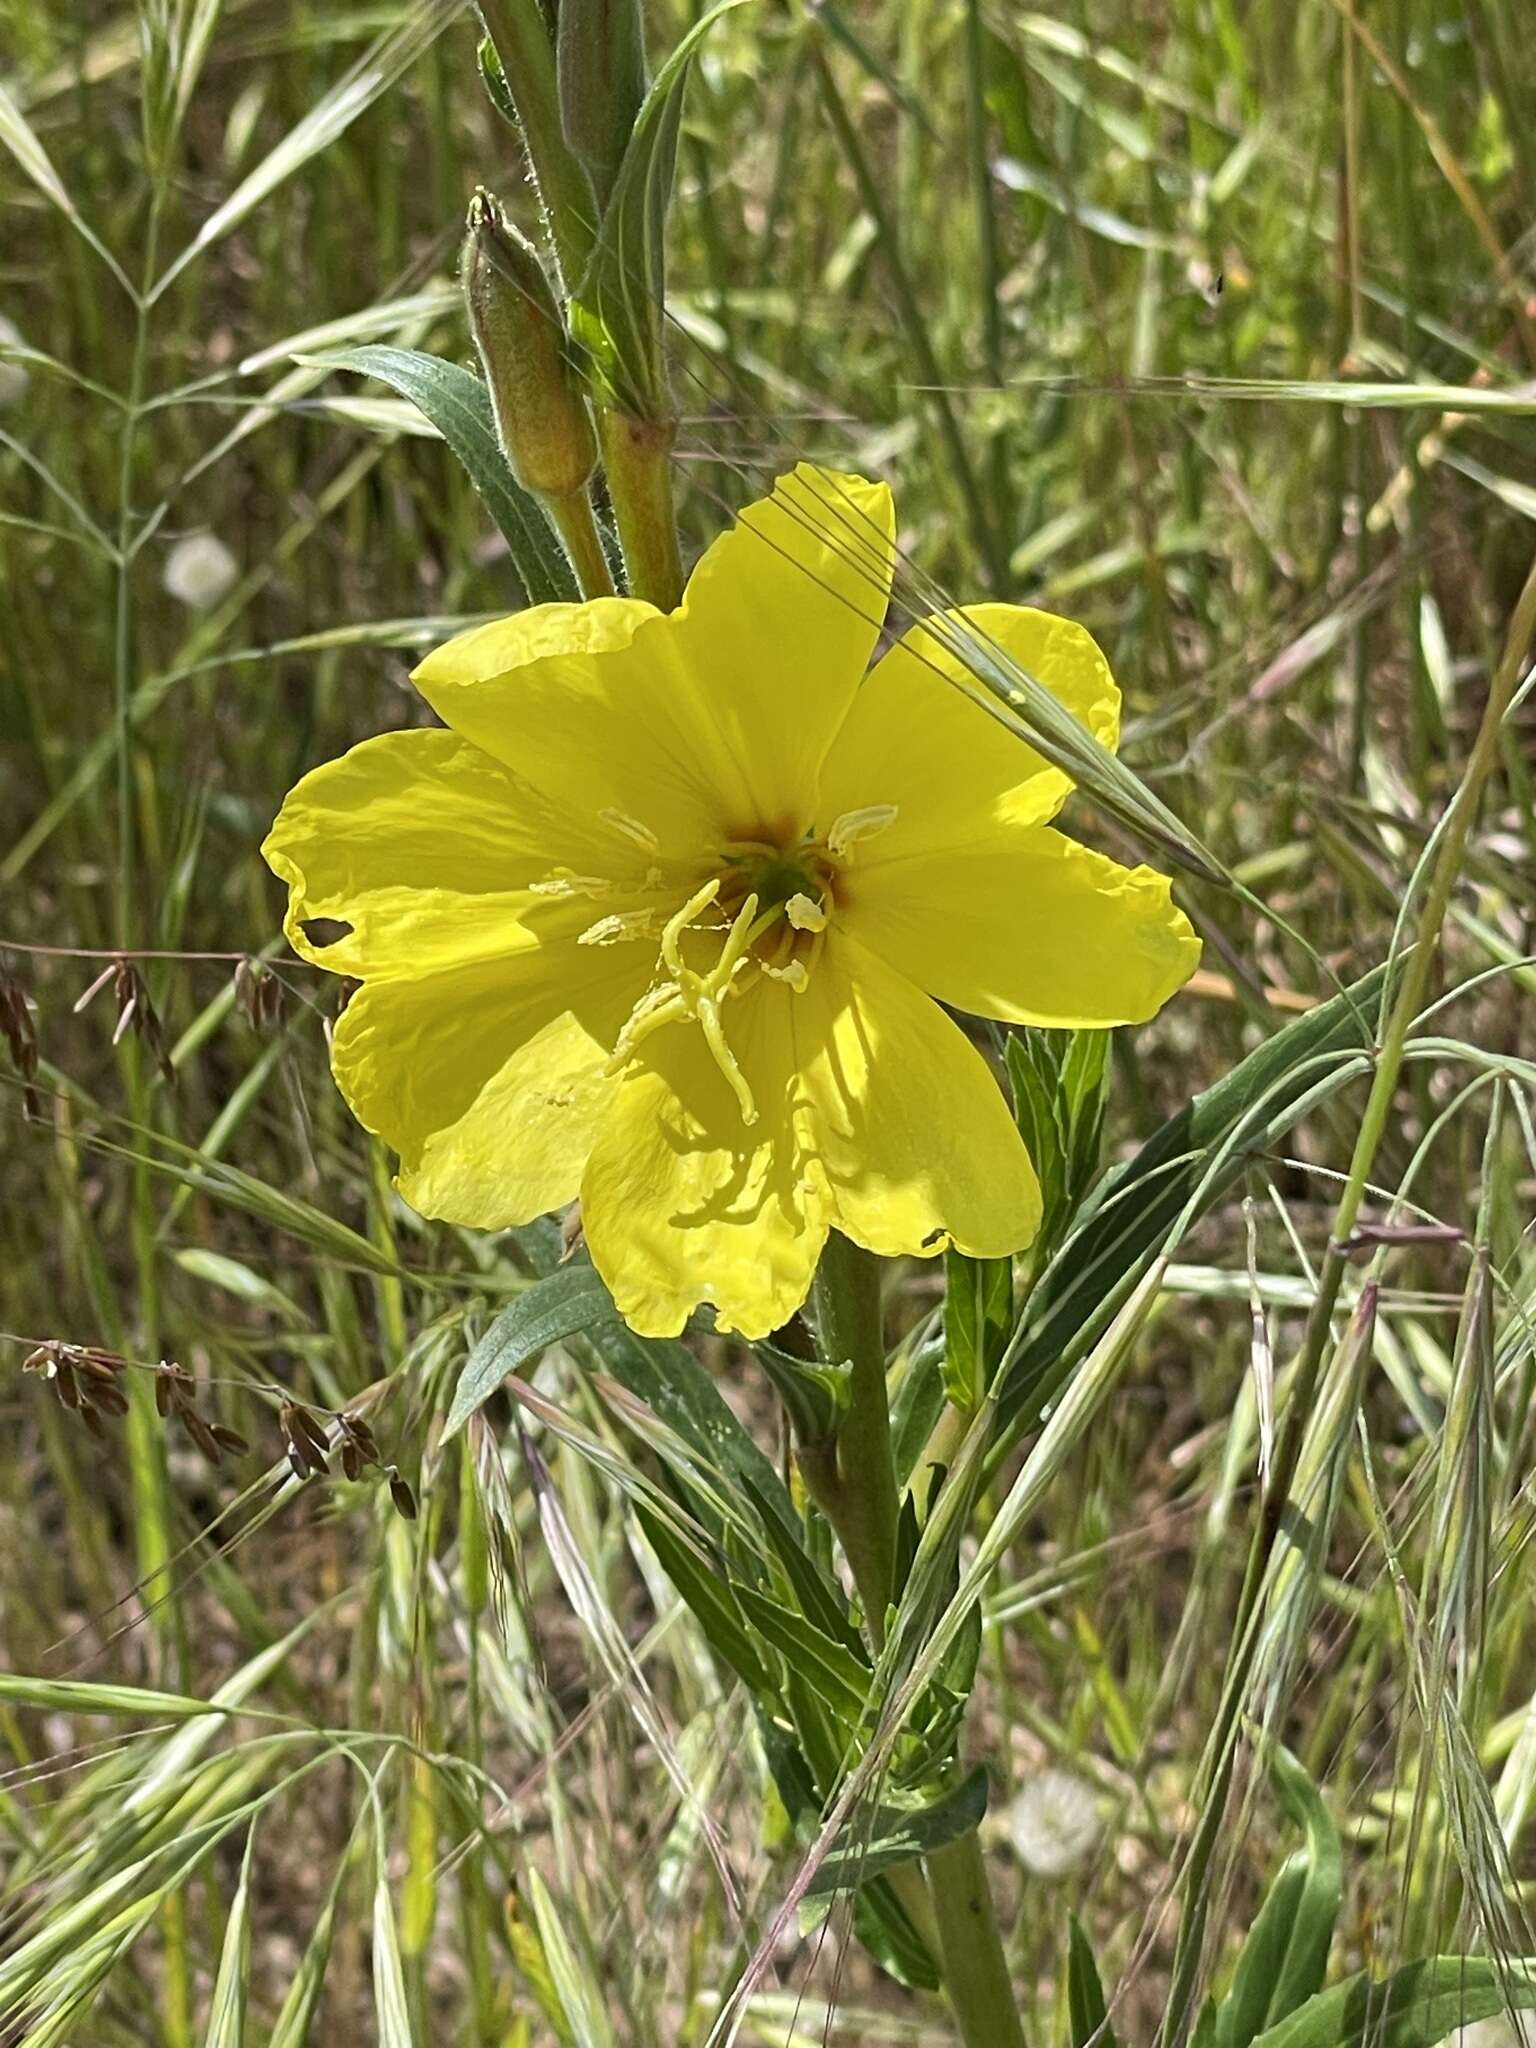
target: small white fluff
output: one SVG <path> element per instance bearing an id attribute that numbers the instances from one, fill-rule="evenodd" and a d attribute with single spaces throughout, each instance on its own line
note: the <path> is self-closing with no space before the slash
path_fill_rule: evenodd
<path id="1" fill-rule="evenodd" d="M 30 383 L 30 372 L 26 365 L 13 359 L 0 357 L 0 409 L 15 404 L 25 395 Z M 16 346 L 25 346 L 24 338 L 14 323 L 0 314 L 0 343 Z"/>
<path id="2" fill-rule="evenodd" d="M 217 605 L 233 586 L 238 576 L 238 564 L 228 548 L 214 534 L 204 531 L 186 536 L 171 548 L 165 562 L 163 586 L 172 597 L 192 610 L 205 611 Z"/>
<path id="3" fill-rule="evenodd" d="M 1092 1787 L 1082 1779 L 1060 1768 L 1047 1768 L 1029 1781 L 1014 1801 L 1008 1820 L 1012 1842 L 1021 1861 L 1035 1875 L 1051 1878 L 1066 1876 L 1081 1866 L 1092 1851 L 1101 1829 L 1098 1801 Z"/>

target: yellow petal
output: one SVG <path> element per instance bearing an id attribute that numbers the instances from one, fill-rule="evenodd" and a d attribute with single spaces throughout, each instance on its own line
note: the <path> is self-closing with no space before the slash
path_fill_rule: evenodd
<path id="1" fill-rule="evenodd" d="M 414 674 L 415 684 L 444 721 L 534 785 L 575 830 L 605 838 L 616 854 L 654 842 L 656 852 L 683 859 L 720 840 L 726 813 L 746 798 L 739 771 L 713 730 L 695 682 L 683 669 L 666 620 L 650 605 L 630 599 L 602 598 L 583 603 L 540 605 L 461 635 L 427 657 Z"/>
<path id="2" fill-rule="evenodd" d="M 714 1302 L 722 1326 L 758 1339 L 784 1323 L 805 1298 L 828 1229 L 829 1200 L 812 1153 L 802 1087 L 794 1071 L 789 988 L 767 981 L 725 1004 L 727 1037 L 759 1106 L 759 1121 L 749 1127 L 696 1025 L 668 1024 L 645 1039 L 642 1058 L 618 1085 L 601 1124 L 581 1186 L 583 1225 L 593 1260 L 630 1326 L 644 1336 L 675 1336 L 699 1303 Z"/>
<path id="3" fill-rule="evenodd" d="M 400 1153 L 400 1191 L 425 1215 L 486 1229 L 525 1222 L 574 1198 L 597 1120 L 614 1083 L 602 1073 L 614 1037 L 649 977 L 654 954 L 649 947 L 580 950 L 570 944 L 533 949 L 513 959 L 462 966 L 418 982 L 372 981 L 353 997 L 335 1028 L 332 1064 L 339 1086 L 360 1121 Z"/>
<path id="4" fill-rule="evenodd" d="M 1029 1244 L 1038 1228 L 1041 1200 L 1035 1175 L 995 1076 L 953 1023 L 920 991 L 834 929 L 802 994 L 767 980 L 725 1004 L 726 1034 L 758 1107 L 759 1122 L 747 1126 L 697 1027 L 674 1023 L 655 1032 L 609 1103 L 582 1182 L 583 1219 L 592 1256 L 627 1321 L 643 1335 L 675 1336 L 698 1303 L 714 1302 L 722 1325 L 756 1339 L 782 1324 L 805 1299 L 830 1222 L 865 1247 L 885 1255 L 932 1254 L 951 1241 L 976 1256 L 1000 1256 Z"/>
<path id="5" fill-rule="evenodd" d="M 649 834 L 663 857 L 682 862 L 729 840 L 795 833 L 810 821 L 817 770 L 867 664 L 885 612 L 893 561 L 893 512 L 886 488 L 802 464 L 707 550 L 690 579 L 681 609 L 667 617 L 627 598 L 536 607 L 461 636 L 429 656 L 416 672 L 416 684 L 446 723 L 510 765 L 584 828 L 596 822 L 630 839 Z"/>
<path id="6" fill-rule="evenodd" d="M 823 756 L 847 714 L 876 645 L 887 609 L 894 564 L 894 508 L 888 487 L 807 463 L 778 479 L 769 497 L 748 506 L 698 561 L 670 627 L 686 667 L 703 687 L 706 714 L 716 722 L 749 787 L 753 816 L 741 820 L 742 829 L 792 837 L 809 822 Z"/>
<path id="7" fill-rule="evenodd" d="M 840 913 L 856 938 L 946 1004 L 999 1020 L 1056 1027 L 1097 1027 L 1140 1022 L 1152 1016 L 1195 970 L 1202 948 L 1185 915 L 1172 903 L 1169 880 L 1144 866 L 1128 869 L 1050 828 L 995 824 L 986 843 L 869 864 L 850 873 L 840 893 Z"/>
<path id="8" fill-rule="evenodd" d="M 807 1094 L 813 1107 L 816 1144 L 831 1190 L 837 1228 L 866 1249 L 885 1256 L 933 1254 L 951 1243 L 974 1257 L 1000 1257 L 1029 1245 L 1039 1228 L 1041 1200 L 1037 1178 L 995 1075 L 957 1026 L 926 995 L 839 930 L 833 930 L 795 1017 Z"/>
<path id="9" fill-rule="evenodd" d="M 993 816 L 1040 824 L 1056 814 L 1072 786 L 1070 780 L 948 680 L 969 678 L 956 646 L 969 639 L 1003 649 L 1040 681 L 1107 747 L 1117 744 L 1120 696 L 1103 656 L 1085 628 L 1037 609 L 987 603 L 939 615 L 933 627 L 919 622 L 871 671 L 834 743 L 823 772 L 818 825 L 826 832 L 838 816 L 874 805 L 895 805 L 898 814 L 891 827 L 857 856 L 861 865 L 899 858 L 919 848 L 959 846 L 983 837 Z"/>
<path id="10" fill-rule="evenodd" d="M 290 891 L 284 930 L 297 953 L 335 971 L 362 976 L 421 976 L 453 962 L 497 955 L 531 943 L 518 920 L 540 901 L 527 895 L 528 883 L 582 847 L 551 839 L 551 820 L 500 764 L 464 740 L 440 730 L 382 734 L 308 773 L 289 793 L 261 851 Z M 320 919 L 349 925 L 351 931 L 329 943 L 304 928 Z"/>

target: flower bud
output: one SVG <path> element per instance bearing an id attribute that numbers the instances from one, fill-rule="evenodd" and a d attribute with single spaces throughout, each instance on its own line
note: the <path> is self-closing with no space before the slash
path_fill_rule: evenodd
<path id="1" fill-rule="evenodd" d="M 525 489 L 545 497 L 565 498 L 585 488 L 596 465 L 597 447 L 590 412 L 571 364 L 568 340 L 560 311 L 537 251 L 506 219 L 492 196 L 481 189 L 471 203 L 463 260 L 463 281 L 471 328 L 489 387 L 500 443 L 515 478 Z"/>
<path id="2" fill-rule="evenodd" d="M 601 204 L 606 205 L 647 87 L 640 0 L 560 0 L 557 33 L 557 85 L 564 138 L 589 175 Z"/>

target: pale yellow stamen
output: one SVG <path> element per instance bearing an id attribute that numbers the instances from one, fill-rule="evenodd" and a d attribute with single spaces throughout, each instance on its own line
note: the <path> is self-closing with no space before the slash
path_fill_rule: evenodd
<path id="1" fill-rule="evenodd" d="M 659 841 L 655 833 L 642 822 L 628 814 L 616 809 L 609 808 L 599 811 L 599 819 L 647 852 L 659 851 Z"/>
<path id="2" fill-rule="evenodd" d="M 824 906 L 804 893 L 798 893 L 789 898 L 785 906 L 785 912 L 789 922 L 797 931 L 818 932 L 824 930 L 828 922 L 828 914 Z"/>
<path id="3" fill-rule="evenodd" d="M 795 993 L 803 993 L 808 985 L 809 978 L 806 966 L 801 960 L 795 959 L 783 965 L 762 964 L 765 975 L 788 984 Z"/>
<path id="4" fill-rule="evenodd" d="M 656 913 L 648 908 L 606 915 L 580 933 L 577 940 L 578 945 L 607 945 L 654 936 Z"/>
<path id="5" fill-rule="evenodd" d="M 606 879 L 579 875 L 567 869 L 557 868 L 544 878 L 529 885 L 530 893 L 553 897 L 584 896 L 599 897 L 612 893 L 614 884 Z"/>
<path id="6" fill-rule="evenodd" d="M 848 811 L 836 819 L 827 837 L 826 844 L 829 852 L 835 857 L 847 857 L 855 845 L 872 838 L 888 829 L 898 815 L 897 807 L 889 804 L 876 804 Z"/>

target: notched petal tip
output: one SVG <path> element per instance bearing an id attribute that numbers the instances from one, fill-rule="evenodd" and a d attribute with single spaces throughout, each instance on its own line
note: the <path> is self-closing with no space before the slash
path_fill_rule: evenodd
<path id="1" fill-rule="evenodd" d="M 307 873 L 295 850 L 303 835 L 294 833 L 292 843 L 284 835 L 285 819 L 292 831 L 293 800 L 304 785 L 300 783 L 289 795 L 258 851 L 264 862 L 289 893 L 282 920 L 282 931 L 294 953 L 308 962 L 339 972 L 349 971 L 340 956 L 325 957 L 328 950 L 352 934 L 352 925 L 327 915 L 310 904 Z"/>

